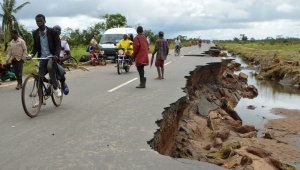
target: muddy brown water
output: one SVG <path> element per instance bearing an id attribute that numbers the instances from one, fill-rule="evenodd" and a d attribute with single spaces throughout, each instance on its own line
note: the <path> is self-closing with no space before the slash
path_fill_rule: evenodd
<path id="1" fill-rule="evenodd" d="M 247 69 L 247 65 L 242 59 L 238 57 L 234 57 L 235 61 L 242 64 L 240 65 L 243 67 L 242 72 L 248 75 L 248 84 L 253 85 L 257 88 L 258 92 L 258 96 L 253 99 L 242 98 L 239 102 L 235 109 L 239 114 L 243 121 L 243 124 L 251 124 L 260 129 L 262 129 L 267 121 L 273 119 L 282 118 L 282 115 L 276 115 L 270 111 L 271 109 L 276 108 L 295 109 L 300 110 L 300 103 L 299 105 L 300 97 L 300 89 L 298 88 L 288 86 L 284 86 L 275 82 L 265 81 L 257 81 L 253 75 L 256 71 L 249 69 Z M 253 111 L 247 108 L 250 104 L 256 107 Z M 300 148 L 300 142 L 299 145 Z"/>

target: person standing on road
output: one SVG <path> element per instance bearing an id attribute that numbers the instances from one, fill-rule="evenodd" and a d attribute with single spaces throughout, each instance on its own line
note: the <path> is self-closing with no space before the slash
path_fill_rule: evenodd
<path id="1" fill-rule="evenodd" d="M 139 73 L 140 80 L 140 84 L 135 88 L 145 88 L 146 86 L 146 78 L 144 75 L 144 66 L 148 65 L 149 64 L 148 53 L 149 49 L 148 51 L 149 46 L 146 38 L 143 33 L 143 27 L 138 25 L 137 30 L 138 35 L 134 38 L 133 45 L 133 56 L 135 60 L 136 66 Z"/>
<path id="2" fill-rule="evenodd" d="M 58 69 L 57 66 L 57 61 L 60 54 L 61 46 L 61 44 L 59 36 L 57 32 L 53 29 L 46 26 L 45 23 L 46 23 L 45 16 L 41 14 L 38 14 L 35 18 L 38 29 L 34 31 L 33 30 L 32 36 L 33 34 L 33 47 L 32 52 L 30 56 L 31 57 L 35 56 L 36 53 L 38 53 L 38 58 L 50 56 L 54 56 L 53 57 L 47 60 L 40 60 L 39 63 L 39 73 L 41 76 L 45 76 L 49 71 L 50 80 L 51 84 L 52 84 L 54 89 L 53 91 L 55 95 L 59 97 L 62 96 L 61 90 L 58 87 L 57 77 L 56 74 Z"/>
<path id="3" fill-rule="evenodd" d="M 152 59 L 157 52 L 155 63 L 156 69 L 157 67 L 158 77 L 155 79 L 164 79 L 164 62 L 166 59 L 169 52 L 169 49 L 167 40 L 164 39 L 164 34 L 161 30 L 159 33 L 159 39 L 155 41 L 155 46 L 154 50 L 152 54 Z"/>
<path id="4" fill-rule="evenodd" d="M 16 89 L 18 90 L 22 88 L 22 81 L 23 63 L 27 56 L 27 47 L 25 41 L 21 38 L 19 36 L 17 31 L 16 30 L 12 30 L 12 40 L 10 41 L 7 56 L 7 63 L 12 63 L 13 67 L 17 80 L 18 85 L 17 83 Z"/>

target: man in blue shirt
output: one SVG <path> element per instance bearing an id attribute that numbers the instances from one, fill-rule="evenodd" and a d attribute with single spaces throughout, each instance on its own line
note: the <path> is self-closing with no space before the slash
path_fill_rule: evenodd
<path id="1" fill-rule="evenodd" d="M 49 56 L 53 56 L 47 60 L 40 60 L 39 65 L 39 74 L 43 76 L 44 76 L 49 72 L 50 81 L 53 86 L 54 90 L 54 94 L 59 97 L 62 96 L 61 89 L 58 88 L 58 84 L 56 75 L 57 71 L 57 60 L 59 56 L 61 47 L 61 44 L 59 36 L 57 32 L 53 29 L 46 26 L 45 23 L 46 23 L 45 16 L 41 14 L 38 14 L 35 18 L 38 29 L 34 31 L 33 32 L 33 47 L 31 55 L 31 57 L 38 53 L 38 58 L 44 58 Z"/>

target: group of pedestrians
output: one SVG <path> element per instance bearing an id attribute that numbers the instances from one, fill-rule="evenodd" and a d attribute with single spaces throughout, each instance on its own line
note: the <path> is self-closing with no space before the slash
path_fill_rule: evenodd
<path id="1" fill-rule="evenodd" d="M 64 93 L 68 95 L 69 90 L 65 80 L 64 71 L 61 64 L 70 57 L 70 49 L 66 39 L 60 39 L 61 30 L 61 26 L 55 26 L 52 28 L 45 26 L 46 20 L 44 15 L 38 14 L 35 18 L 36 23 L 39 28 L 32 32 L 33 38 L 33 47 L 32 52 L 28 55 L 25 41 L 19 37 L 17 30 L 12 30 L 12 39 L 9 45 L 7 56 L 7 63 L 12 63 L 15 73 L 17 81 L 16 89 L 18 90 L 22 88 L 22 74 L 24 61 L 31 58 L 37 54 L 37 58 L 53 56 L 47 60 L 40 60 L 39 63 L 38 74 L 44 76 L 49 72 L 50 81 L 53 86 L 54 94 L 58 96 L 62 96 L 61 90 L 58 85 L 58 76 L 63 89 Z M 139 26 L 137 29 L 137 36 L 133 38 L 133 43 L 130 44 L 134 50 L 130 52 L 134 59 L 140 79 L 140 84 L 136 88 L 146 88 L 146 80 L 144 68 L 145 66 L 149 65 L 148 52 L 149 54 L 149 41 L 143 33 L 143 27 Z M 164 79 L 164 62 L 166 59 L 169 52 L 169 48 L 167 40 L 164 39 L 164 33 L 159 31 L 159 39 L 155 43 L 155 47 L 152 56 L 152 62 L 156 53 L 155 64 L 157 69 L 158 77 L 155 79 Z M 124 44 L 128 44 L 127 37 L 124 37 Z"/>
<path id="2" fill-rule="evenodd" d="M 148 59 L 149 47 L 150 43 L 148 38 L 143 34 L 143 27 L 138 25 L 137 30 L 137 36 L 133 38 L 133 43 L 131 46 L 131 40 L 129 40 L 128 35 L 124 35 L 117 45 L 116 48 L 124 48 L 129 51 L 129 55 L 132 55 L 133 59 L 134 59 L 137 70 L 139 74 L 139 76 L 140 84 L 135 88 L 145 88 L 146 86 L 146 80 L 144 67 L 148 65 L 149 65 L 149 57 Z M 155 41 L 155 46 L 154 50 L 152 54 L 151 63 L 150 67 L 151 66 L 154 59 L 155 54 L 156 54 L 155 63 L 156 69 L 157 67 L 158 77 L 155 79 L 164 79 L 164 62 L 166 59 L 169 52 L 169 48 L 167 40 L 164 39 L 164 34 L 161 30 L 159 33 L 159 39 Z M 133 48 L 133 51 L 131 51 L 131 48 Z"/>
<path id="3" fill-rule="evenodd" d="M 45 25 L 46 21 L 45 16 L 41 14 L 37 14 L 35 18 L 36 23 L 39 28 L 32 32 L 33 38 L 33 47 L 32 51 L 30 55 L 27 54 L 27 47 L 25 41 L 19 37 L 17 30 L 12 30 L 12 39 L 9 43 L 9 47 L 7 53 L 7 58 L 6 63 L 11 63 L 14 69 L 17 81 L 16 89 L 18 90 L 22 88 L 22 74 L 24 61 L 33 57 L 37 54 L 37 58 L 43 58 L 51 56 L 51 58 L 44 60 L 40 60 L 39 63 L 38 74 L 44 76 L 49 72 L 50 81 L 53 86 L 54 92 L 55 95 L 60 96 L 62 95 L 61 90 L 58 86 L 58 78 L 61 83 L 64 94 L 69 94 L 69 89 L 65 81 L 66 79 L 64 74 L 65 74 L 63 67 L 59 64 L 61 64 L 70 57 L 70 49 L 68 44 L 65 39 L 60 39 L 61 30 L 60 26 L 56 26 L 53 28 L 48 27 Z"/>

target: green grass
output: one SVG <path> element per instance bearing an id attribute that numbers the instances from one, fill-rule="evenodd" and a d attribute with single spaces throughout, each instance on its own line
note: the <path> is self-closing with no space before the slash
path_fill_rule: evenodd
<path id="1" fill-rule="evenodd" d="M 237 42 L 229 41 L 227 42 L 218 42 L 217 45 L 227 50 L 233 54 L 238 55 L 245 60 L 255 64 L 259 64 L 259 67 L 262 68 L 257 78 L 262 79 L 270 79 L 274 80 L 282 79 L 285 75 L 289 75 L 295 83 L 300 83 L 300 70 L 299 66 L 300 56 L 300 42 L 294 41 L 266 41 L 244 42 Z M 269 68 L 274 65 L 278 67 L 271 68 L 264 71 L 264 68 Z M 278 66 L 278 63 L 286 63 Z M 294 63 L 292 64 L 286 64 L 288 63 Z"/>
<path id="2" fill-rule="evenodd" d="M 217 43 L 220 47 L 221 46 L 226 49 L 233 52 L 233 53 L 241 55 L 241 57 L 245 57 L 247 58 L 252 57 L 269 59 L 275 57 L 281 60 L 292 61 L 299 61 L 300 59 L 300 42 L 249 42 L 245 42 L 241 43 L 237 42 L 231 42 L 233 41 L 229 42 L 225 42 Z"/>
<path id="3" fill-rule="evenodd" d="M 83 46 L 74 47 L 73 49 L 71 46 L 71 55 L 77 59 L 79 62 L 79 60 L 81 57 L 81 56 L 85 55 L 89 55 L 88 51 L 87 53 L 86 51 L 86 47 L 82 45 Z"/>
<path id="4" fill-rule="evenodd" d="M 32 73 L 36 73 L 37 69 L 37 66 L 36 68 L 35 63 L 38 61 L 34 60 L 30 60 L 32 61 L 25 61 L 23 69 L 23 75 L 26 75 Z"/>

